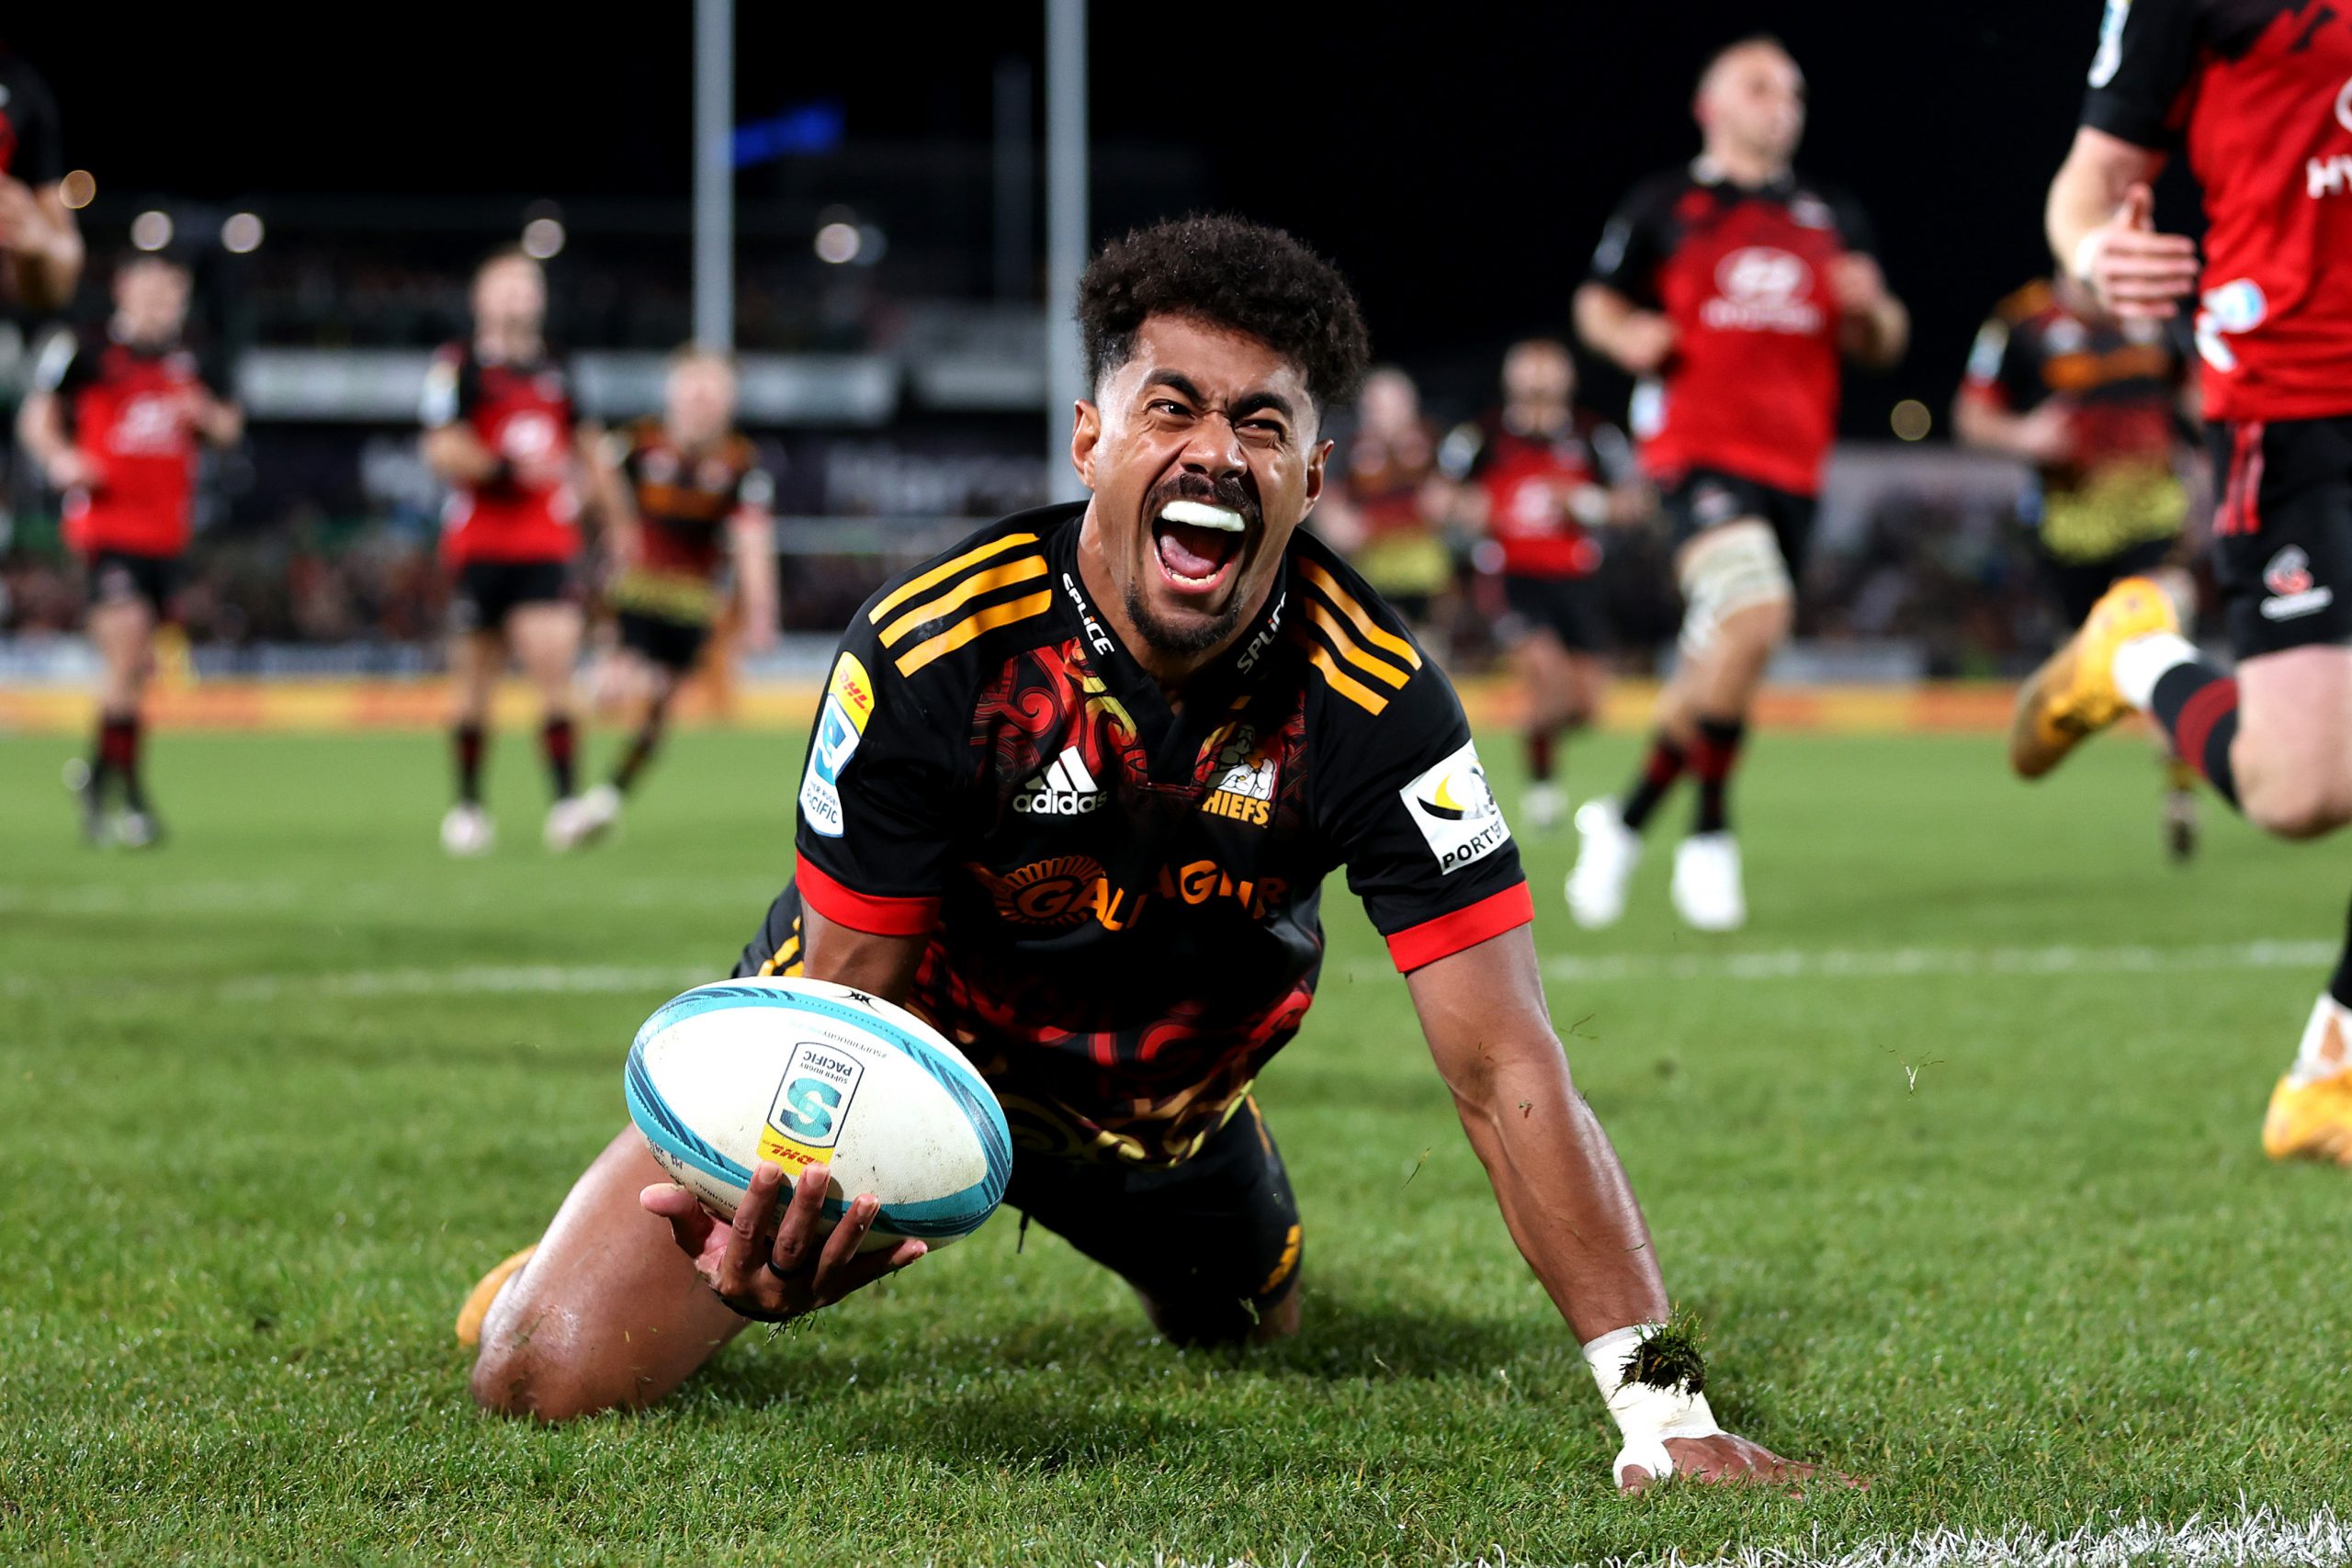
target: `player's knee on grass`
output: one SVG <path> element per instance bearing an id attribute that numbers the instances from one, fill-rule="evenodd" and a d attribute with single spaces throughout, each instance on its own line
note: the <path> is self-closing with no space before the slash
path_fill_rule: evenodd
<path id="1" fill-rule="evenodd" d="M 1170 1344 L 1193 1348 L 1269 1343 L 1294 1336 L 1299 1329 L 1302 1315 L 1298 1275 L 1295 1267 L 1281 1286 L 1268 1297 L 1210 1297 L 1159 1296 L 1139 1288 L 1136 1292 L 1157 1332 Z"/>

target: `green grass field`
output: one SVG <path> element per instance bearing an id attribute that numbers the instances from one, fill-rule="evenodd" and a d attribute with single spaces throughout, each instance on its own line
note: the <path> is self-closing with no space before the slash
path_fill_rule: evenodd
<path id="1" fill-rule="evenodd" d="M 2352 1318 L 2344 1242 L 2352 1173 L 2266 1164 L 2256 1141 L 2263 1102 L 2324 976 L 2352 878 L 2341 844 L 2287 850 L 2214 813 L 2205 858 L 2184 872 L 2159 860 L 2146 748 L 2109 740 L 2037 790 L 2008 783 L 1991 739 L 1763 738 L 1740 799 L 1754 919 L 1737 939 L 1694 938 L 1667 912 L 1661 841 L 1622 930 L 1577 933 L 1557 900 L 1569 839 L 1523 839 L 1576 1073 L 1631 1168 L 1673 1292 L 1711 1325 L 1715 1409 L 1739 1430 L 1871 1479 L 1799 1499 L 1675 1488 L 1627 1502 L 1606 1485 L 1613 1439 L 1572 1339 L 1514 1253 L 1378 946 L 1343 888 L 1329 898 L 1332 963 L 1305 1033 L 1260 1084 L 1306 1214 L 1306 1330 L 1293 1344 L 1238 1358 L 1158 1345 L 1117 1281 L 1009 1218 L 839 1310 L 768 1339 L 748 1336 L 668 1408 L 549 1431 L 476 1414 L 448 1318 L 477 1272 L 537 1233 L 581 1166 L 622 1121 L 621 1059 L 639 1019 L 684 983 L 724 972 L 786 867 L 797 739 L 695 732 L 662 761 L 621 842 L 567 861 L 539 852 L 537 769 L 513 736 L 492 763 L 505 842 L 487 862 L 451 863 L 434 846 L 446 769 L 435 739 L 162 737 L 151 772 L 175 840 L 144 858 L 79 848 L 57 779 L 65 741 L 0 740 L 0 1559 L 847 1562 L 1576 1561 L 1778 1547 L 1804 1555 L 1943 1526 L 1979 1531 L 2227 1515 L 2243 1500 L 2301 1519 L 2344 1495 L 2352 1465 Z M 1578 779 L 1615 784 L 1633 746 L 1613 737 L 1575 750 Z"/>

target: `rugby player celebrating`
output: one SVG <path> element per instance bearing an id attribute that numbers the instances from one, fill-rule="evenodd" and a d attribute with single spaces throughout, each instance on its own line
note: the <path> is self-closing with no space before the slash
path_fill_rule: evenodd
<path id="1" fill-rule="evenodd" d="M 1176 1342 L 1264 1341 L 1300 1328 L 1301 1225 L 1280 1155 L 1248 1091 L 1308 1010 L 1322 954 L 1319 883 L 1340 863 L 1388 945 L 1515 1240 L 1580 1340 L 1625 1434 L 1617 1478 L 1787 1479 L 1807 1472 L 1719 1428 L 1688 1382 L 1651 1382 L 1668 1302 L 1625 1173 L 1573 1084 L 1539 984 L 1529 894 L 1453 690 L 1386 606 L 1300 525 L 1325 484 L 1324 412 L 1348 394 L 1367 361 L 1363 321 L 1343 280 L 1285 234 L 1229 219 L 1194 218 L 1138 231 L 1107 248 L 1080 283 L 1093 399 L 1077 404 L 1072 460 L 1092 500 L 1012 516 L 879 590 L 844 635 L 799 789 L 798 867 L 736 972 L 821 976 L 905 1003 L 961 1045 L 1000 1094 L 1018 1147 L 1008 1201 L 1130 1282 L 1159 1331 Z M 786 1320 L 827 1305 L 923 1254 L 920 1240 L 858 1257 L 877 1204 L 856 1194 L 830 1238 L 816 1234 L 828 1172 L 811 1166 L 787 1197 L 777 1168 L 762 1167 L 732 1226 L 714 1223 L 625 1130 L 581 1179 L 534 1253 L 510 1259 L 478 1286 L 458 1327 L 481 1345 L 471 1387 L 488 1408 L 552 1419 L 662 1398 L 749 1320 Z"/>
<path id="2" fill-rule="evenodd" d="M 1608 226 L 1574 310 L 1586 343 L 1642 379 L 1632 423 L 1679 546 L 1675 566 L 1686 604 L 1679 667 L 1660 700 L 1657 734 L 1640 772 L 1622 800 L 1589 801 L 1576 818 L 1582 842 L 1566 895 L 1578 923 L 1600 927 L 1619 919 L 1647 819 L 1676 779 L 1690 772 L 1700 793 L 1692 833 L 1679 846 L 1670 893 L 1679 914 L 1698 930 L 1734 930 L 1747 918 L 1741 863 L 1728 813 L 1728 786 L 1769 659 L 1792 630 L 1795 590 L 1840 400 L 1840 355 L 1874 368 L 1893 365 L 1908 343 L 1908 314 L 1885 286 L 1860 209 L 1792 170 L 1804 122 L 1804 79 L 1778 40 L 1756 37 L 1728 46 L 1704 70 L 1693 106 L 1704 149 L 1694 164 L 1640 185 Z"/>
<path id="3" fill-rule="evenodd" d="M 480 799 L 483 752 L 493 690 L 512 649 L 539 694 L 542 710 L 541 744 L 554 798 L 545 827 L 548 847 L 564 850 L 576 842 L 575 736 L 571 686 L 582 634 L 582 615 L 571 572 L 579 544 L 573 403 L 566 373 L 545 342 L 546 281 L 540 263 L 518 250 L 486 260 L 472 281 L 474 335 L 440 350 L 429 372 L 421 407 L 425 462 L 453 490 L 445 521 L 443 557 L 453 577 L 449 656 L 455 710 L 453 730 L 458 798 L 441 824 L 442 845 L 452 855 L 483 854 L 493 845 L 493 826 Z"/>
<path id="4" fill-rule="evenodd" d="M 141 776 L 144 697 L 154 669 L 153 633 L 171 615 L 180 558 L 191 536 L 199 448 L 233 445 L 243 432 L 243 412 L 224 393 L 226 376 L 202 363 L 184 342 L 192 280 L 181 262 L 161 254 L 138 254 L 119 265 L 112 281 L 114 309 L 101 333 L 58 332 L 36 366 L 35 389 L 19 410 L 19 439 L 51 485 L 62 492 L 64 539 L 85 563 L 88 632 L 102 664 L 97 732 L 89 763 L 70 770 L 87 841 L 138 849 L 154 845 L 162 834 Z"/>
<path id="5" fill-rule="evenodd" d="M 2211 547 L 2237 667 L 2233 676 L 2182 637 L 2170 599 L 2146 577 L 2120 581 L 2020 693 L 2010 744 L 2012 765 L 2028 779 L 2048 773 L 2075 743 L 2134 709 L 2150 715 L 2222 798 L 2264 829 L 2287 840 L 2314 839 L 2352 820 L 2352 13 L 2282 0 L 2109 0 L 2076 139 L 2049 193 L 2046 227 L 2056 258 L 2122 318 L 2168 319 L 2184 293 L 2199 290 L 2194 324 L 2219 497 Z M 2295 1062 L 2275 1088 L 2262 1135 L 2268 1155 L 2352 1163 L 2352 940 L 2311 1013 Z M 2201 186 L 2209 224 L 2201 286 L 2193 242 L 2155 231 L 2150 185 L 2178 141 Z"/>

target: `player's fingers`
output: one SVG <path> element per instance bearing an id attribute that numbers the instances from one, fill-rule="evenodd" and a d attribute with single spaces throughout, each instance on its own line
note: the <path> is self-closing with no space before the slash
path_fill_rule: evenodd
<path id="1" fill-rule="evenodd" d="M 871 1194 L 860 1194 L 853 1199 L 842 1218 L 824 1241 L 817 1263 L 816 1275 L 820 1293 L 835 1283 L 835 1276 L 854 1260 L 879 1211 L 879 1201 Z"/>
<path id="2" fill-rule="evenodd" d="M 730 1234 L 719 1261 L 720 1291 L 728 1296 L 751 1294 L 754 1272 L 761 1268 L 766 1250 L 764 1238 L 774 1229 L 771 1224 L 782 1175 L 780 1167 L 763 1161 L 755 1168 L 746 1192 L 729 1225 Z"/>
<path id="3" fill-rule="evenodd" d="M 838 1274 L 834 1299 L 844 1296 L 907 1266 L 928 1253 L 927 1244 L 919 1240 L 909 1239 L 889 1249 L 865 1254 L 853 1260 Z"/>
<path id="4" fill-rule="evenodd" d="M 805 1168 L 794 1183 L 788 1202 L 766 1254 L 767 1265 L 776 1273 L 788 1276 L 808 1269 L 818 1258 L 819 1230 L 824 1199 L 830 1184 L 830 1166 L 817 1163 Z"/>
<path id="5" fill-rule="evenodd" d="M 1654 1479 L 1650 1472 L 1645 1467 L 1636 1464 L 1626 1466 L 1619 1474 L 1620 1490 L 1626 1495 L 1638 1495 L 1653 1484 Z"/>
<path id="6" fill-rule="evenodd" d="M 666 1183 L 650 1185 L 640 1190 L 639 1202 L 646 1211 L 665 1220 L 671 1228 L 675 1244 L 691 1258 L 699 1258 L 715 1224 L 690 1191 L 680 1186 Z"/>

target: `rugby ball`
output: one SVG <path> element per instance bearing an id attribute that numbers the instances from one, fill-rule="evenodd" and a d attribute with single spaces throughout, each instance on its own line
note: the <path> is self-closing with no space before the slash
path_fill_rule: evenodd
<path id="1" fill-rule="evenodd" d="M 1011 1142 L 1003 1112 L 986 1081 L 956 1048 L 911 1012 L 852 987 L 813 979 L 749 978 L 703 985 L 664 1004 L 639 1028 L 628 1056 L 625 1090 L 630 1116 L 662 1168 L 716 1214 L 731 1218 L 759 1161 L 776 1162 L 791 1180 L 813 1163 L 829 1163 L 828 1230 L 855 1195 L 871 1191 L 882 1203 L 865 1249 L 919 1237 L 935 1248 L 978 1228 L 1001 1203 L 1012 1171 Z"/>

